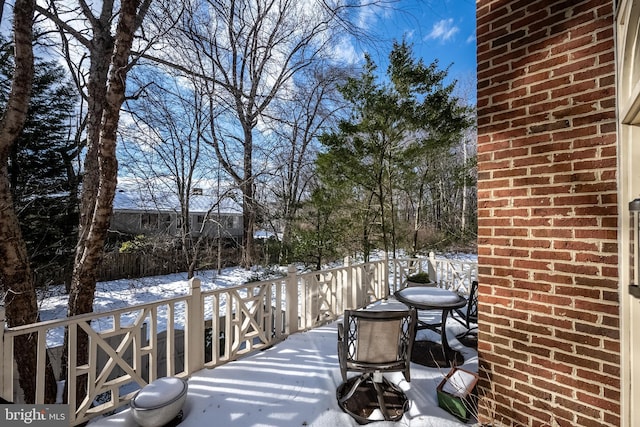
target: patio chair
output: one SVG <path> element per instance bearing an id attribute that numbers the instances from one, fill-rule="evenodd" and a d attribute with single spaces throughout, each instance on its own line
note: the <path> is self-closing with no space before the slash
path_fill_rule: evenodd
<path id="1" fill-rule="evenodd" d="M 338 355 L 343 382 L 337 391 L 338 402 L 342 409 L 362 424 L 373 421 L 367 418 L 377 407 L 386 420 L 398 421 L 408 406 L 408 401 L 403 391 L 383 377 L 383 372 L 402 372 L 406 380 L 410 382 L 410 362 L 417 317 L 415 309 L 381 311 L 369 310 L 346 310 L 344 314 L 344 323 L 338 325 Z M 361 372 L 361 374 L 348 380 L 347 375 L 349 371 Z"/>
<path id="2" fill-rule="evenodd" d="M 454 310 L 451 317 L 468 329 L 464 333 L 457 335 L 457 338 L 465 338 L 475 330 L 477 335 L 478 309 L 478 281 L 472 281 L 470 292 L 468 299 L 467 305 L 460 309 Z"/>

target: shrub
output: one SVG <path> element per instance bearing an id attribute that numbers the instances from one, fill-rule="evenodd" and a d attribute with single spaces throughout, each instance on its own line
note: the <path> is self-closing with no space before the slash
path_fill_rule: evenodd
<path id="1" fill-rule="evenodd" d="M 428 273 L 423 271 L 424 272 L 419 272 L 408 276 L 406 280 L 412 282 L 417 283 L 424 283 L 422 284 L 430 283 L 430 279 Z"/>

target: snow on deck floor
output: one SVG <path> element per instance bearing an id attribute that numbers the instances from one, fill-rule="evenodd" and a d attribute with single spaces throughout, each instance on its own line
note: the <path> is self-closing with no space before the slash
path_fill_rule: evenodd
<path id="1" fill-rule="evenodd" d="M 266 350 L 212 369 L 201 370 L 193 374 L 189 381 L 188 395 L 184 408 L 184 417 L 179 427 L 213 426 L 236 427 L 293 427 L 297 426 L 328 427 L 359 426 L 354 419 L 340 409 L 336 397 L 336 389 L 342 382 L 337 354 L 337 321 L 327 325 L 294 335 Z M 410 402 L 410 409 L 399 422 L 376 422 L 368 425 L 375 426 L 447 427 L 464 425 L 437 405 L 436 388 L 449 369 L 428 368 L 418 364 L 411 363 L 411 383 L 407 382 L 401 373 L 390 373 L 384 375 L 404 390 Z M 477 351 L 461 345 L 453 336 L 460 331 L 460 325 L 449 319 L 447 325 L 450 345 L 462 353 L 466 362 L 460 367 L 477 373 Z M 90 427 L 124 427 L 136 425 L 128 409 L 116 415 L 92 420 Z M 420 330 L 419 334 L 428 334 L 433 332 Z"/>

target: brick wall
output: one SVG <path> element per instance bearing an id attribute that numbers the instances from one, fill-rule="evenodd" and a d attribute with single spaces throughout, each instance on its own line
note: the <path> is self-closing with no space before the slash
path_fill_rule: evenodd
<path id="1" fill-rule="evenodd" d="M 480 394 L 485 394 L 483 420 L 505 425 L 551 426 L 616 426 L 620 424 L 620 366 L 617 239 L 617 216 L 614 27 L 613 1 L 594 1 L 477 0 L 478 119 L 478 230 L 480 313 L 479 351 L 483 380 Z"/>

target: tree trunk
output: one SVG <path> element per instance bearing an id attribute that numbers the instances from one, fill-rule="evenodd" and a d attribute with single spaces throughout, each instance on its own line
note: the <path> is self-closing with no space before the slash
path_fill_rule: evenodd
<path id="1" fill-rule="evenodd" d="M 465 169 L 463 177 L 462 199 L 461 214 L 461 228 L 463 235 L 466 239 L 466 230 L 467 226 L 466 222 L 467 200 L 468 199 L 467 192 L 467 173 Z M 468 155 L 467 152 L 467 139 L 466 137 L 462 140 L 463 156 L 463 163 L 466 169 Z"/>
<path id="2" fill-rule="evenodd" d="M 3 162 L 3 171 L 0 175 L 0 243 L 0 276 L 5 297 L 4 302 L 8 326 L 13 327 L 25 325 L 37 322 L 39 318 L 34 284 L 25 243 L 22 236 L 17 216 L 15 212 L 6 171 L 6 162 Z M 17 336 L 14 341 L 14 358 L 21 362 L 17 364 L 19 379 L 19 385 L 23 391 L 25 403 L 34 404 L 35 400 L 37 365 L 37 334 L 30 334 Z M 47 355 L 45 378 L 45 390 L 44 403 L 54 403 L 56 396 L 56 381 Z M 12 399 L 11 395 L 4 398 Z"/>
<path id="3" fill-rule="evenodd" d="M 16 0 L 14 7 L 13 24 L 15 48 L 15 69 L 10 93 L 0 127 L 0 281 L 3 287 L 6 315 L 8 326 L 13 327 L 32 323 L 38 321 L 38 310 L 34 284 L 27 251 L 15 210 L 8 173 L 8 156 L 22 130 L 27 117 L 34 71 L 33 67 L 34 59 L 32 45 L 32 27 L 35 5 L 34 0 Z M 35 389 L 37 360 L 37 338 L 31 335 L 22 335 L 14 340 L 14 358 L 21 360 L 18 364 L 19 384 L 23 391 L 25 403 L 35 403 Z M 55 402 L 56 385 L 51 366 L 46 363 L 45 403 Z M 4 396 L 11 400 L 13 396 Z"/>
<path id="4" fill-rule="evenodd" d="M 109 37 L 108 26 L 98 39 L 102 42 L 100 46 L 100 55 L 92 58 L 92 68 L 97 74 L 92 76 L 90 98 L 98 96 L 100 92 L 104 93 L 103 110 L 100 110 L 101 98 L 93 99 L 93 107 L 90 111 L 88 135 L 88 150 L 85 165 L 85 181 L 83 185 L 79 234 L 79 242 L 77 247 L 68 310 L 70 316 L 92 312 L 96 282 L 96 272 L 102 258 L 104 245 L 112 212 L 112 204 L 115 193 L 117 177 L 116 141 L 120 110 L 125 98 L 125 86 L 128 62 L 136 24 L 139 0 L 122 0 L 119 22 L 116 31 L 115 42 Z M 76 350 L 78 367 L 87 363 L 89 342 L 86 334 L 79 334 Z M 77 386 L 78 396 L 81 400 L 85 395 L 87 383 L 79 378 Z M 109 70 L 108 82 L 102 83 L 105 70 Z M 65 337 L 65 350 L 67 347 L 68 337 Z"/>
<path id="5" fill-rule="evenodd" d="M 292 230 L 293 218 L 289 215 L 289 211 L 287 208 L 287 212 L 285 215 L 285 219 L 282 232 L 282 236 L 281 240 L 279 262 L 282 264 L 287 264 L 291 262 L 291 254 L 292 234 Z"/>
<path id="6" fill-rule="evenodd" d="M 100 181 L 99 162 L 98 158 L 101 122 L 106 100 L 106 85 L 109 68 L 109 59 L 113 50 L 113 40 L 109 33 L 108 23 L 96 20 L 94 27 L 95 38 L 91 50 L 90 75 L 88 85 L 87 150 L 84 162 L 84 170 L 80 200 L 78 237 L 70 288 L 67 315 L 71 316 L 92 312 L 96 278 L 96 269 L 100 262 L 102 254 L 102 247 L 98 247 L 100 221 L 93 226 Z M 87 364 L 88 352 L 88 336 L 78 329 L 76 356 L 76 366 Z M 62 371 L 67 373 L 69 353 L 68 329 L 65 333 L 62 361 Z M 79 379 L 76 386 L 78 401 L 82 401 L 87 389 L 86 382 Z"/>
<path id="7" fill-rule="evenodd" d="M 244 179 L 240 186 L 243 196 L 243 240 L 241 265 L 245 268 L 249 268 L 253 265 L 254 245 L 254 238 L 253 233 L 256 220 L 256 207 L 254 182 L 252 161 L 253 147 L 252 129 L 248 123 L 245 127 L 244 158 Z"/>
<path id="8" fill-rule="evenodd" d="M 414 220 L 413 240 L 412 249 L 412 256 L 416 255 L 418 251 L 418 238 L 420 227 L 421 227 L 423 206 L 424 190 L 424 180 L 421 180 L 419 187 L 418 195 L 417 200 L 417 205 L 415 209 Z"/>
<path id="9" fill-rule="evenodd" d="M 383 248 L 385 253 L 389 253 L 388 248 L 388 233 L 386 217 L 385 201 L 384 176 L 385 163 L 384 158 L 384 154 L 383 152 L 379 167 L 381 169 L 377 175 L 377 201 L 379 205 L 380 214 L 381 222 L 381 227 L 383 243 Z"/>

